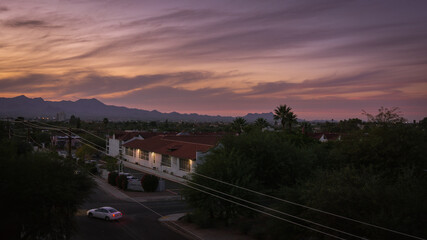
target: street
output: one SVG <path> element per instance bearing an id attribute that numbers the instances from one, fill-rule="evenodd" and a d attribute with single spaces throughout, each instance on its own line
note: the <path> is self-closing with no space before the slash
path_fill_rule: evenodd
<path id="1" fill-rule="evenodd" d="M 139 203 L 131 200 L 124 200 L 118 199 L 103 190 L 98 186 L 90 196 L 77 215 L 77 234 L 71 239 L 76 240 L 86 240 L 101 239 L 105 240 L 120 239 L 146 240 L 159 239 L 171 239 L 182 240 L 186 238 L 164 226 L 157 220 L 161 217 L 143 206 L 145 205 L 161 215 L 166 215 L 176 213 L 186 212 L 188 209 L 184 201 L 160 201 Z M 116 222 L 106 222 L 105 220 L 89 218 L 85 215 L 86 210 L 104 206 L 110 206 L 115 208 L 123 213 L 123 218 Z"/>

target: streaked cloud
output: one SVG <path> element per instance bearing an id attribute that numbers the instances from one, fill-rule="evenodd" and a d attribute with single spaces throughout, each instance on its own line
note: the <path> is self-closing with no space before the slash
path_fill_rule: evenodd
<path id="1" fill-rule="evenodd" d="M 367 2 L 330 0 L 314 1 L 223 1 L 205 2 L 195 1 L 181 2 L 165 0 L 157 1 L 61 1 L 43 0 L 35 2 L 6 0 L 0 6 L 0 95 L 27 94 L 54 99 L 99 98 L 110 103 L 163 111 L 178 111 L 236 115 L 246 112 L 269 112 L 277 105 L 285 103 L 309 117 L 311 110 L 313 118 L 322 114 L 315 109 L 336 109 L 349 114 L 376 104 L 375 108 L 391 105 L 411 109 L 413 116 L 427 115 L 425 107 L 427 99 L 427 31 L 426 3 L 422 1 L 371 1 Z"/>
<path id="2" fill-rule="evenodd" d="M 45 22 L 40 20 L 22 19 L 12 19 L 14 20 L 9 20 L 4 23 L 4 26 L 8 27 L 21 28 L 52 28 L 61 27 L 59 26 L 52 26 Z"/>
<path id="3" fill-rule="evenodd" d="M 0 12 L 4 12 L 9 10 L 10 9 L 5 6 L 0 6 Z"/>

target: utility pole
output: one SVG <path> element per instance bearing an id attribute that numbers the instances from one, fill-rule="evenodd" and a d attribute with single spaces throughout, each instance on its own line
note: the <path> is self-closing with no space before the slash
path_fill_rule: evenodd
<path id="1" fill-rule="evenodd" d="M 71 127 L 69 128 L 68 137 L 68 156 L 70 160 L 72 159 L 71 146 L 72 137 L 71 136 Z"/>

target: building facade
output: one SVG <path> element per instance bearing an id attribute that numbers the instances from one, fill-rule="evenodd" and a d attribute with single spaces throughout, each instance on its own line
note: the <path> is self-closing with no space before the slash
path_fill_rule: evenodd
<path id="1" fill-rule="evenodd" d="M 137 139 L 128 142 L 123 145 L 124 152 L 123 157 L 126 161 L 169 174 L 182 177 L 192 172 L 194 172 L 197 165 L 203 163 L 203 158 L 211 148 L 215 147 L 221 136 L 168 136 L 160 135 L 145 140 Z"/>

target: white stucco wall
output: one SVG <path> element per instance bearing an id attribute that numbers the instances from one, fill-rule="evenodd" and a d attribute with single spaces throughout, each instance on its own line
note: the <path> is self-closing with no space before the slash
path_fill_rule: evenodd
<path id="1" fill-rule="evenodd" d="M 108 155 L 111 156 L 116 157 L 120 156 L 120 140 L 112 138 L 109 138 L 108 145 Z"/>
<path id="2" fill-rule="evenodd" d="M 171 156 L 171 166 L 165 166 L 161 165 L 162 158 L 162 154 L 151 152 L 148 153 L 149 159 L 148 161 L 144 159 L 141 159 L 138 157 L 141 150 L 137 149 L 133 149 L 133 156 L 126 155 L 125 152 L 127 151 L 123 150 L 123 157 L 128 161 L 132 163 L 136 164 L 149 168 L 154 169 L 160 172 L 164 172 L 175 175 L 176 176 L 182 177 L 188 174 L 189 172 L 181 170 L 180 171 L 179 164 L 179 158 Z M 195 163 L 195 161 L 190 161 L 191 167 L 191 171 L 193 171 Z"/>

